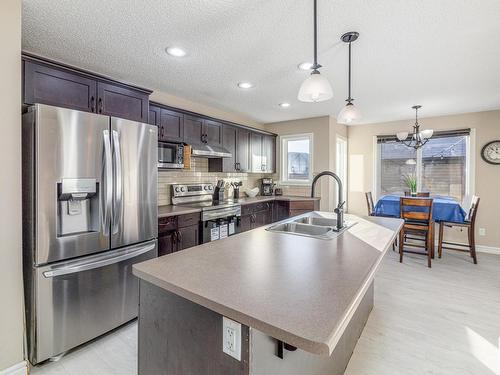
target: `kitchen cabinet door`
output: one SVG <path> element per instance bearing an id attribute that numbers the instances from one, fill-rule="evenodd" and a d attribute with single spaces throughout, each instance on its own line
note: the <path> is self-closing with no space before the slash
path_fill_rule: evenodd
<path id="1" fill-rule="evenodd" d="M 250 136 L 250 163 L 251 167 L 250 170 L 252 172 L 259 173 L 263 173 L 262 152 L 262 145 L 263 135 L 259 133 L 252 132 Z"/>
<path id="2" fill-rule="evenodd" d="M 202 137 L 203 133 L 203 125 L 204 119 L 197 117 L 188 115 L 184 115 L 184 142 L 188 144 L 201 144 L 204 137 Z"/>
<path id="3" fill-rule="evenodd" d="M 190 247 L 197 246 L 199 243 L 199 225 L 194 225 L 186 227 L 182 228 L 179 228 L 177 234 L 178 241 L 177 246 L 177 251 L 189 248 Z"/>
<path id="4" fill-rule="evenodd" d="M 250 171 L 250 131 L 246 129 L 242 128 L 238 128 L 236 137 L 236 158 L 235 162 L 237 163 L 237 168 L 238 172 L 246 172 Z"/>
<path id="5" fill-rule="evenodd" d="M 164 141 L 178 142 L 182 142 L 184 138 L 184 114 L 177 112 L 168 110 L 162 108 L 160 114 L 159 136 L 159 140 Z"/>
<path id="6" fill-rule="evenodd" d="M 277 137 L 269 135 L 264 135 L 262 142 L 262 156 L 263 154 L 262 160 L 263 168 L 265 173 L 273 173 L 276 171 L 276 167 L 275 162 L 276 164 L 275 152 L 276 148 L 275 143 Z"/>
<path id="7" fill-rule="evenodd" d="M 23 102 L 29 105 L 38 103 L 90 112 L 96 112 L 97 90 L 97 81 L 65 69 L 52 67 L 28 61 L 24 61 L 24 85 L 23 89 L 24 93 Z"/>
<path id="8" fill-rule="evenodd" d="M 271 221 L 271 219 L 269 217 L 269 212 L 271 211 L 266 210 L 264 211 L 260 211 L 254 214 L 254 220 L 253 227 L 256 228 L 263 226 L 270 223 Z"/>
<path id="9" fill-rule="evenodd" d="M 222 124 L 218 122 L 210 120 L 204 120 L 203 126 L 204 142 L 212 146 L 221 146 L 223 141 L 222 130 Z"/>
<path id="10" fill-rule="evenodd" d="M 164 233 L 158 236 L 158 256 L 166 255 L 172 253 L 176 250 L 176 233 L 177 232 L 173 231 L 171 232 Z"/>
<path id="11" fill-rule="evenodd" d="M 222 131 L 223 147 L 229 151 L 233 156 L 229 158 L 222 158 L 222 172 L 236 172 L 237 170 L 236 158 L 237 154 L 237 147 L 236 142 L 237 132 L 237 128 L 227 125 L 223 125 Z"/>
<path id="12" fill-rule="evenodd" d="M 97 92 L 98 96 L 97 105 L 97 112 L 106 115 L 147 123 L 149 114 L 149 96 L 145 93 L 140 92 L 126 87 L 105 82 L 99 82 L 97 84 Z"/>
<path id="13" fill-rule="evenodd" d="M 160 114 L 161 110 L 159 107 L 151 106 L 150 104 L 149 109 L 148 122 L 150 125 L 154 125 L 159 127 L 160 121 Z M 158 137 L 160 137 L 160 129 L 158 129 Z"/>
<path id="14" fill-rule="evenodd" d="M 241 216 L 240 228 L 241 232 L 244 232 L 253 229 L 252 227 L 253 221 L 253 214 L 249 215 L 247 215 Z"/>

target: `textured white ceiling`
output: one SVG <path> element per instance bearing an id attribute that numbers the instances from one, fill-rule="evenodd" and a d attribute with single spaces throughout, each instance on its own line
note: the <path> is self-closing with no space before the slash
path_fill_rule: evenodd
<path id="1" fill-rule="evenodd" d="M 353 96 L 363 113 L 365 123 L 412 118 L 412 104 L 422 104 L 421 117 L 496 109 L 500 108 L 500 0 L 318 0 L 319 20 L 319 60 L 334 89 L 334 99 L 323 103 L 299 103 L 296 98 L 301 83 L 308 74 L 295 68 L 299 62 L 312 59 L 312 0 L 79 0 L 23 0 L 23 49 L 32 52 L 146 87 L 163 91 L 205 104 L 242 114 L 261 122 L 271 122 L 339 113 L 347 94 L 347 46 L 338 40 L 343 32 L 354 30 L 360 32 L 360 39 L 353 44 Z M 189 52 L 185 58 L 177 59 L 167 56 L 163 50 L 170 45 L 181 46 Z M 245 91 L 236 88 L 236 82 L 249 79 L 256 87 Z M 286 110 L 277 106 L 286 100 L 293 105 Z"/>

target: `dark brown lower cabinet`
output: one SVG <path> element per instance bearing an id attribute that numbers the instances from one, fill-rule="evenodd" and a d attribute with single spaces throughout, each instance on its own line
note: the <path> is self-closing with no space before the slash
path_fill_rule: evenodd
<path id="1" fill-rule="evenodd" d="M 241 216 L 241 221 L 240 228 L 241 232 L 244 232 L 252 229 L 253 214 L 248 214 L 250 215 L 245 215 Z"/>
<path id="2" fill-rule="evenodd" d="M 177 232 L 177 251 L 186 249 L 190 247 L 197 246 L 199 243 L 199 225 L 194 225 L 186 227 L 182 228 L 179 228 Z"/>
<path id="3" fill-rule="evenodd" d="M 168 254 L 195 246 L 199 245 L 199 229 L 200 213 L 194 213 L 192 214 L 188 214 L 163 218 L 159 218 L 158 231 L 158 252 L 159 256 Z"/>

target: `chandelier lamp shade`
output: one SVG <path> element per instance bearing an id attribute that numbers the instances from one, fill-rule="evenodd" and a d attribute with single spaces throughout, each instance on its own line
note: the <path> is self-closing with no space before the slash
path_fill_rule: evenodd
<path id="1" fill-rule="evenodd" d="M 397 132 L 396 136 L 399 142 L 410 148 L 418 149 L 424 146 L 433 135 L 433 129 L 428 129 L 420 131 L 420 126 L 418 123 L 418 110 L 423 106 L 419 105 L 416 105 L 412 107 L 415 111 L 415 123 L 413 127 L 413 133 L 405 132 Z"/>
<path id="2" fill-rule="evenodd" d="M 328 100 L 333 97 L 333 90 L 327 78 L 321 75 L 319 70 L 321 67 L 317 60 L 317 0 L 314 0 L 314 62 L 311 68 L 312 70 L 310 75 L 302 84 L 298 93 L 298 100 L 302 102 L 319 102 Z"/>
<path id="3" fill-rule="evenodd" d="M 343 42 L 348 44 L 349 51 L 348 70 L 348 97 L 346 100 L 347 103 L 337 116 L 337 122 L 341 124 L 352 124 L 360 121 L 362 116 L 358 108 L 354 105 L 353 100 L 354 100 L 351 96 L 351 43 L 357 40 L 359 36 L 359 32 L 349 32 L 342 35 L 341 38 Z"/>

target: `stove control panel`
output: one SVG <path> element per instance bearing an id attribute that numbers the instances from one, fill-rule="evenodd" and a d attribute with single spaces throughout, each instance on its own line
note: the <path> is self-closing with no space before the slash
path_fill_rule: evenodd
<path id="1" fill-rule="evenodd" d="M 197 196 L 208 195 L 212 195 L 214 192 L 214 185 L 211 183 L 203 183 L 199 184 L 176 184 L 172 185 L 172 198 L 183 197 Z"/>

